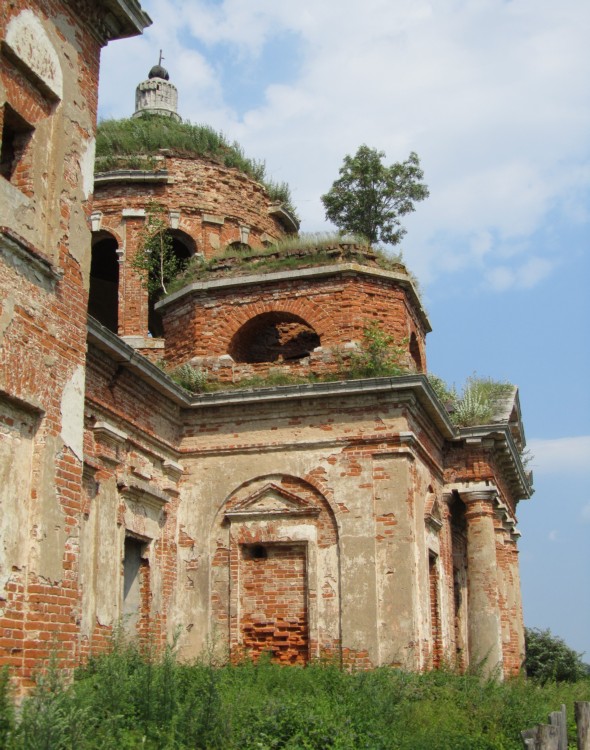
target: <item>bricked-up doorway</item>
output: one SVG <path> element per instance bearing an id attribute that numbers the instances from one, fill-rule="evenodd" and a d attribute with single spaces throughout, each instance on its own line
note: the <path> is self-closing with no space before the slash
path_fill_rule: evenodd
<path id="1" fill-rule="evenodd" d="M 306 664 L 309 658 L 309 638 L 306 575 L 306 544 L 272 543 L 268 544 L 245 544 L 241 546 L 240 573 L 240 628 L 243 648 L 256 660 L 264 651 L 270 653 L 273 661 L 284 664 Z"/>

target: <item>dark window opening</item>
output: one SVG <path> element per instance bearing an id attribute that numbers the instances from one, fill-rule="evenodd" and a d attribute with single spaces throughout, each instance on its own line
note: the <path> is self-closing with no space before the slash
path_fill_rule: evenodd
<path id="1" fill-rule="evenodd" d="M 252 363 L 284 361 L 296 361 L 308 356 L 316 348 L 320 346 L 320 339 L 317 333 L 304 320 L 293 314 L 281 312 L 272 312 L 259 315 L 244 324 L 234 336 L 230 344 L 229 353 L 236 362 Z"/>
<path id="2" fill-rule="evenodd" d="M 191 257 L 195 255 L 197 250 L 195 241 L 187 234 L 179 230 L 167 230 L 172 239 L 172 250 L 179 261 L 179 274 L 185 269 Z M 154 309 L 156 303 L 161 296 L 157 294 L 149 299 L 148 310 L 148 330 L 153 337 L 159 338 L 164 336 L 164 329 L 161 314 Z"/>
<path id="3" fill-rule="evenodd" d="M 122 615 L 124 624 L 130 630 L 135 628 L 139 620 L 141 607 L 141 582 L 142 554 L 143 542 L 133 537 L 126 537 L 124 544 L 123 575 Z"/>
<path id="4" fill-rule="evenodd" d="M 113 236 L 105 232 L 96 234 L 92 247 L 92 253 L 90 277 L 89 302 L 89 314 L 110 330 L 116 333 L 118 332 L 118 303 L 119 281 L 118 242 Z"/>
<path id="5" fill-rule="evenodd" d="M 0 174 L 8 180 L 12 180 L 26 151 L 34 131 L 33 127 L 12 108 L 9 104 L 5 104 L 3 115 L 2 140 L 0 152 Z"/>
<path id="6" fill-rule="evenodd" d="M 264 560 L 268 559 L 268 549 L 265 545 L 261 544 L 244 544 L 243 547 L 243 553 L 244 559 L 253 560 Z"/>

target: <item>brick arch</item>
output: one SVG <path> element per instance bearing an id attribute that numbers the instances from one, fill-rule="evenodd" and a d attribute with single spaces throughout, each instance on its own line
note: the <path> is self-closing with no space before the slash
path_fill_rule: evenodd
<path id="1" fill-rule="evenodd" d="M 112 225 L 109 221 L 105 221 L 105 216 L 103 215 L 99 231 L 92 231 L 92 242 L 94 242 L 94 238 L 104 233 L 112 235 L 116 240 L 120 249 L 122 249 L 125 247 L 125 243 L 123 235 L 121 233 L 119 228 Z"/>
<path id="2" fill-rule="evenodd" d="M 250 655 L 255 661 L 263 651 L 271 651 L 272 659 L 283 664 L 302 664 L 325 653 L 338 654 L 340 647 L 340 561 L 338 528 L 331 503 L 312 483 L 291 474 L 277 473 L 255 476 L 235 488 L 222 502 L 215 517 L 210 536 L 211 572 L 210 604 L 214 626 L 220 636 L 225 635 L 232 657 Z"/>
<path id="3" fill-rule="evenodd" d="M 189 258 L 193 256 L 197 253 L 197 243 L 191 234 L 180 228 L 174 229 L 168 227 L 167 232 L 170 236 L 174 244 L 175 253 L 177 246 L 180 251 L 179 258 Z"/>
<path id="4" fill-rule="evenodd" d="M 317 499 L 317 503 L 326 510 L 333 522 L 336 533 L 338 533 L 337 510 L 330 491 L 322 480 L 312 474 L 308 474 L 304 477 L 288 474 L 280 472 L 255 476 L 243 482 L 235 488 L 223 499 L 216 512 L 211 531 L 214 533 L 215 529 L 223 524 L 223 517 L 227 510 L 233 508 L 245 497 L 255 493 L 258 487 L 267 484 L 284 485 L 293 494 L 303 493 Z"/>
<path id="5" fill-rule="evenodd" d="M 251 320 L 257 316 L 266 313 L 271 313 L 295 316 L 306 323 L 319 337 L 320 341 L 324 341 L 324 337 L 330 336 L 330 329 L 334 326 L 328 311 L 313 301 L 299 298 L 277 303 L 261 299 L 257 301 L 248 303 L 238 308 L 234 307 L 228 311 L 228 323 L 225 333 L 225 341 L 221 343 L 227 353 L 230 347 L 230 343 L 240 328 L 244 326 Z"/>
<path id="6" fill-rule="evenodd" d="M 294 314 L 275 311 L 260 314 L 251 319 L 236 332 L 229 343 L 228 352 L 236 362 L 252 363 L 273 362 L 278 360 L 289 361 L 298 360 L 310 355 L 313 350 L 321 345 L 320 338 L 315 331 L 305 320 Z"/>

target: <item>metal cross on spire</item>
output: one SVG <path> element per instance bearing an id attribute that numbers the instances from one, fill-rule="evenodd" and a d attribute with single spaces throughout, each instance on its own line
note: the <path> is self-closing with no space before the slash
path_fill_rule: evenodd
<path id="1" fill-rule="evenodd" d="M 160 49 L 159 59 L 159 63 L 158 63 L 161 67 L 162 63 L 162 59 L 163 61 L 165 59 L 162 53 L 162 50 Z"/>

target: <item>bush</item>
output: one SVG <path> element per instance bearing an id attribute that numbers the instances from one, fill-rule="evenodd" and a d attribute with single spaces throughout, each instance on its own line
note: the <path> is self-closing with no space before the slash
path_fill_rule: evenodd
<path id="1" fill-rule="evenodd" d="M 551 681 L 562 682 L 574 682 L 584 677 L 587 673 L 586 667 L 582 661 L 582 654 L 578 653 L 566 645 L 562 639 L 552 634 L 549 629 L 525 628 L 526 659 L 525 664 L 527 676 L 535 679 L 544 684 Z"/>
<path id="2" fill-rule="evenodd" d="M 209 659 L 189 664 L 178 664 L 172 646 L 159 655 L 152 649 L 135 645 L 116 634 L 110 651 L 92 658 L 86 666 L 76 671 L 74 682 L 68 685 L 54 667 L 39 675 L 37 690 L 25 700 L 15 720 L 10 701 L 4 703 L 1 747 L 10 750 L 64 749 L 89 750 L 288 750 L 521 750 L 520 731 L 543 720 L 564 702 L 573 720 L 573 700 L 590 700 L 590 681 L 541 685 L 535 681 L 510 680 L 503 683 L 441 670 L 419 675 L 385 667 L 363 672 L 345 672 L 333 663 L 310 663 L 306 668 L 282 667 L 261 658 L 256 666 L 249 660 L 235 666 L 215 667 Z M 9 696 L 6 678 L 0 685 Z"/>

